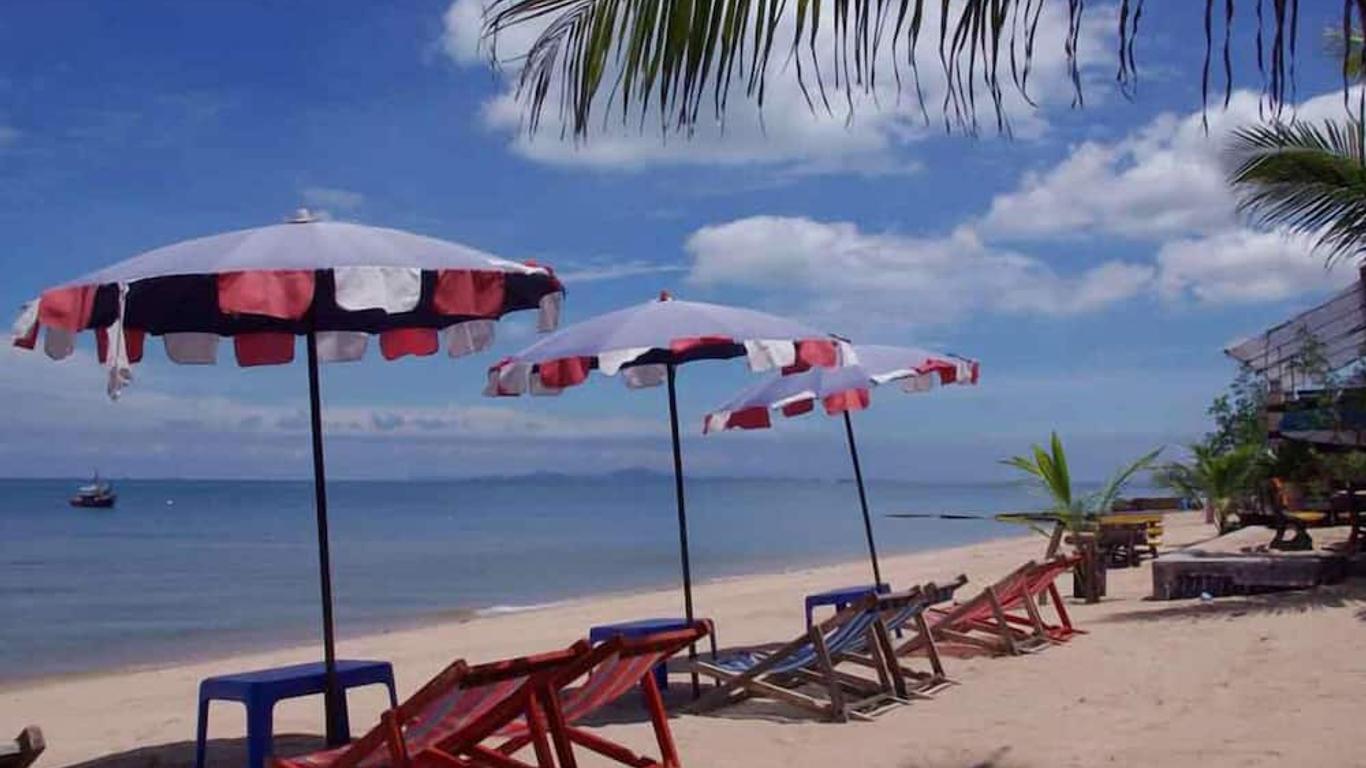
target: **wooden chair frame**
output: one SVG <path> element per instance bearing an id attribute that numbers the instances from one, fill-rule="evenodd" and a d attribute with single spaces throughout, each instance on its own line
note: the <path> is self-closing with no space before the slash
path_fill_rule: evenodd
<path id="1" fill-rule="evenodd" d="M 906 687 L 898 665 L 889 664 L 890 637 L 875 618 L 861 635 L 862 646 L 870 650 L 878 680 L 872 680 L 837 669 L 841 662 L 852 660 L 844 649 L 830 649 L 825 638 L 844 625 L 878 610 L 879 601 L 888 598 L 869 594 L 783 645 L 766 653 L 755 665 L 743 671 L 729 670 L 704 660 L 692 662 L 691 667 L 699 673 L 716 680 L 721 684 L 706 693 L 689 708 L 693 712 L 704 712 L 754 696 L 781 701 L 831 721 L 842 722 L 852 719 L 871 719 L 892 705 L 909 703 L 904 693 Z M 809 645 L 813 652 L 815 663 L 795 670 L 779 671 L 775 669 Z M 803 684 L 813 684 L 823 689 L 824 697 L 810 695 L 796 689 Z"/>

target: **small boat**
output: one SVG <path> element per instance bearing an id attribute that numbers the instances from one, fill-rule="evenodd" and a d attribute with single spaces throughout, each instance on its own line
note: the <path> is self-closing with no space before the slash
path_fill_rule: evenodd
<path id="1" fill-rule="evenodd" d="M 100 480 L 97 473 L 89 484 L 79 487 L 75 495 L 69 500 L 70 506 L 85 508 L 112 508 L 115 504 L 117 496 L 111 483 Z"/>

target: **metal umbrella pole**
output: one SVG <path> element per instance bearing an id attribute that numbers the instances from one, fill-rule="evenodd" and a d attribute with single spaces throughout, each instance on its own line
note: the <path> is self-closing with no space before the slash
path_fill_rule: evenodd
<path id="1" fill-rule="evenodd" d="M 680 553 L 684 585 L 685 617 L 690 625 L 694 620 L 690 559 L 679 424 L 676 394 L 676 366 L 670 362 L 666 367 L 668 399 L 672 441 L 676 501 L 679 531 Z M 700 681 L 696 670 L 690 671 L 694 698 L 700 697 Z M 689 659 L 694 662 L 697 657 L 696 646 L 692 644 L 689 648 Z"/>
<path id="2" fill-rule="evenodd" d="M 843 416 L 847 440 L 855 476 L 864 524 L 867 543 L 873 571 L 875 589 L 883 583 L 875 544 L 864 480 L 862 475 L 860 461 L 849 411 L 845 409 Z"/>
<path id="3" fill-rule="evenodd" d="M 322 608 L 325 670 L 326 676 L 325 706 L 327 743 L 331 746 L 341 746 L 349 742 L 349 726 L 344 699 L 337 679 L 328 527 L 324 452 L 322 430 L 317 344 L 314 332 L 310 331 L 306 337 L 308 369 L 315 498 Z"/>

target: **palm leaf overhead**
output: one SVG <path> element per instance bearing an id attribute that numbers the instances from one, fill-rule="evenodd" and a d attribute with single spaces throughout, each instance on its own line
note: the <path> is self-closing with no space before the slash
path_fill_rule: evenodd
<path id="1" fill-rule="evenodd" d="M 1088 4 L 1087 0 L 490 0 L 484 32 L 494 43 L 505 30 L 525 26 L 537 30 L 535 41 L 515 58 L 528 129 L 535 131 L 547 106 L 557 110 L 566 131 L 585 138 L 598 118 L 645 121 L 653 113 L 663 129 L 689 132 L 705 118 L 722 119 L 733 90 L 763 105 L 769 77 L 795 77 L 811 109 L 832 110 L 832 95 L 851 115 L 856 92 L 874 95 L 877 84 L 890 76 L 899 92 L 913 90 L 927 121 L 920 66 L 928 56 L 938 62 L 946 92 L 938 107 L 946 128 L 976 131 L 979 106 L 989 102 L 998 130 L 1008 132 L 1006 89 L 1033 103 L 1029 85 L 1040 18 L 1049 6 L 1067 15 L 1062 45 L 1076 106 L 1084 100 L 1077 47 Z M 1232 29 L 1238 12 L 1256 20 L 1253 48 L 1266 102 L 1275 116 L 1293 94 L 1300 0 L 1204 0 L 1205 59 L 1202 74 L 1202 101 L 1209 101 L 1212 53 L 1220 48 L 1225 103 L 1233 90 Z M 1135 41 L 1148 7 L 1143 0 L 1119 0 L 1116 82 L 1123 93 L 1132 94 L 1138 75 Z M 1366 14 L 1366 0 L 1342 0 L 1344 37 L 1350 39 Z M 1169 0 L 1155 10 L 1187 23 L 1202 9 L 1198 3 Z M 1359 46 L 1342 46 L 1342 61 L 1366 55 Z M 1090 2 L 1109 11 L 1115 3 Z M 769 67 L 776 53 L 782 66 Z"/>
<path id="2" fill-rule="evenodd" d="M 1246 127 L 1235 131 L 1230 151 L 1234 166 L 1229 179 L 1239 197 L 1240 210 L 1262 225 L 1280 227 L 1315 238 L 1315 247 L 1324 253 L 1330 265 L 1341 259 L 1366 254 L 1366 158 L 1363 154 L 1360 123 L 1327 121 L 1322 123 L 1275 124 Z"/>

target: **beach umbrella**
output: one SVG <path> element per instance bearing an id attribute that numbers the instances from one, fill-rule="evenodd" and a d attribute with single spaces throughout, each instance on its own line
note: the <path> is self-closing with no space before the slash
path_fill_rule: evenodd
<path id="1" fill-rule="evenodd" d="M 686 510 L 676 392 L 676 368 L 692 361 L 744 358 L 752 371 L 780 369 L 799 370 L 840 365 L 848 345 L 804 324 L 762 312 L 723 305 L 676 300 L 663 292 L 657 300 L 610 312 L 561 329 L 489 368 L 486 396 L 553 395 L 585 381 L 592 370 L 609 377 L 620 374 L 630 389 L 667 384 L 685 616 L 690 623 L 694 618 Z"/>
<path id="2" fill-rule="evenodd" d="M 344 710 L 336 678 L 326 490 L 319 393 L 319 362 L 354 361 L 364 356 L 371 336 L 377 336 L 380 353 L 385 360 L 435 354 L 444 346 L 452 358 L 484 349 L 492 342 L 495 322 L 509 312 L 537 308 L 542 331 L 556 326 L 564 290 L 549 268 L 505 260 L 467 246 L 397 230 L 317 219 L 303 209 L 285 223 L 219 234 L 158 248 L 47 291 L 24 307 L 14 327 L 14 345 L 31 350 L 40 345 L 54 361 L 71 356 L 79 332 L 93 331 L 98 361 L 108 369 L 108 393 L 114 398 L 132 380 L 132 366 L 142 359 L 147 336 L 161 336 L 168 359 L 181 364 L 214 364 L 221 336 L 230 338 L 237 363 L 242 366 L 286 364 L 294 359 L 297 335 L 304 338 L 307 363 L 325 661 L 328 683 L 326 701 L 329 742 L 336 743 L 344 737 Z"/>
<path id="3" fill-rule="evenodd" d="M 870 390 L 876 386 L 897 381 L 905 392 L 922 392 L 941 384 L 977 384 L 980 366 L 977 361 L 953 355 L 908 347 L 857 344 L 851 346 L 853 362 L 838 368 L 815 368 L 798 373 L 768 377 L 743 390 L 722 406 L 705 417 L 704 434 L 731 429 L 758 429 L 771 427 L 770 412 L 775 411 L 789 417 L 813 411 L 818 400 L 828 415 L 842 415 L 860 503 L 875 585 L 882 582 L 867 498 L 850 412 L 867 408 L 870 404 Z"/>

